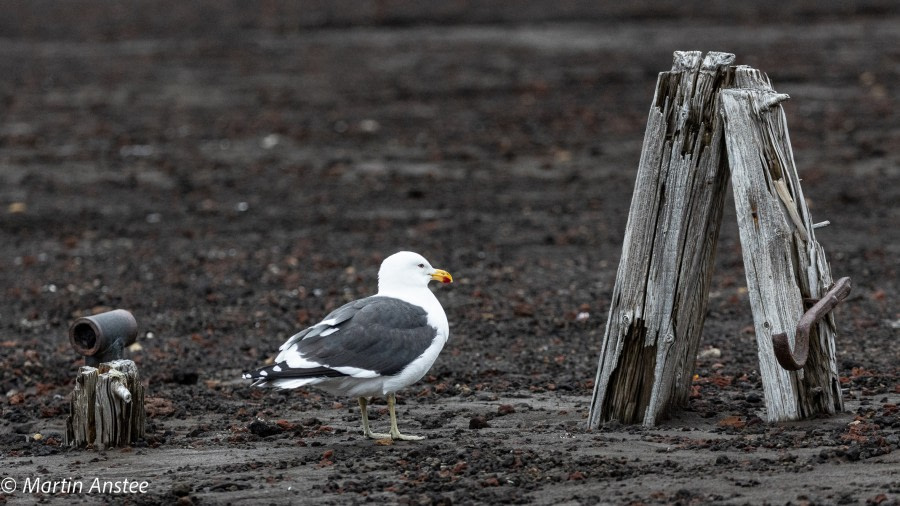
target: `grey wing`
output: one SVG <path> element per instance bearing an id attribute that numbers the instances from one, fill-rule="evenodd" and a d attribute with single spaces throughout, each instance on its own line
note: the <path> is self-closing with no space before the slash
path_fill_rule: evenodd
<path id="1" fill-rule="evenodd" d="M 349 320 L 362 308 L 366 306 L 372 297 L 356 300 L 348 303 L 336 309 L 327 315 L 317 324 L 307 328 L 293 336 L 280 346 L 279 350 L 283 351 L 295 343 L 301 340 L 310 337 L 314 337 L 323 334 L 328 335 L 336 330 L 340 325 Z"/>
<path id="2" fill-rule="evenodd" d="M 422 308 L 397 299 L 375 296 L 359 301 L 358 305 L 353 306 L 351 316 L 333 324 L 327 329 L 312 335 L 308 334 L 296 342 L 295 352 L 304 360 L 332 368 L 351 368 L 374 372 L 381 375 L 396 375 L 431 345 L 437 333 L 436 329 L 428 324 L 426 312 Z M 345 316 L 341 308 L 332 313 L 336 318 Z"/>

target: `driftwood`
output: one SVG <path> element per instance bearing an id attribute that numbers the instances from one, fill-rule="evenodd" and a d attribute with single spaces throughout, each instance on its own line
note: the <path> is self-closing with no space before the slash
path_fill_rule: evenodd
<path id="1" fill-rule="evenodd" d="M 728 85 L 733 54 L 710 52 L 703 59 L 700 52 L 675 52 L 672 71 L 660 73 L 650 112 L 610 311 L 603 342 L 588 423 L 591 428 L 609 420 L 653 426 L 673 408 L 687 403 L 697 349 L 703 324 L 728 177 L 723 128 L 719 111 L 719 90 Z"/>
<path id="2" fill-rule="evenodd" d="M 144 437 L 145 431 L 144 390 L 139 377 L 137 368 L 132 360 L 116 360 L 100 364 L 98 368 L 87 366 L 80 367 L 70 405 L 70 415 L 67 419 L 66 444 L 74 446 L 89 445 L 101 450 L 109 447 L 126 446 Z"/>
<path id="3" fill-rule="evenodd" d="M 784 333 L 792 347 L 801 317 L 806 310 L 803 299 L 821 299 L 833 284 L 830 270 L 821 247 L 815 239 L 814 226 L 804 199 L 792 154 L 784 112 L 779 103 L 787 99 L 787 95 L 776 93 L 767 78 L 755 69 L 739 65 L 735 72 L 735 88 L 722 92 L 722 109 L 726 124 L 726 138 L 745 269 L 759 352 L 759 361 L 769 421 L 796 420 L 819 414 L 831 414 L 843 409 L 834 345 L 835 323 L 831 313 L 809 327 L 809 351 L 804 368 L 791 373 L 777 362 L 772 337 Z M 802 365 L 787 361 L 792 369 Z M 850 290 L 848 281 L 843 296 Z"/>

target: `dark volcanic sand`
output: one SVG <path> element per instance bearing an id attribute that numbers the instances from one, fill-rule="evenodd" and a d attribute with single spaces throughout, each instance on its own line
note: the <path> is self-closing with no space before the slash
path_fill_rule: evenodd
<path id="1" fill-rule="evenodd" d="M 318 3 L 300 8 L 273 4 L 77 2 L 6 2 L 0 24 L 0 255 L 0 464 L 18 488 L 0 499 L 12 502 L 226 503 L 475 502 L 621 504 L 897 504 L 900 500 L 897 278 L 900 120 L 896 114 L 900 65 L 900 14 L 894 2 L 786 2 L 705 10 L 700 3 L 666 2 L 615 8 L 589 3 L 448 3 L 430 12 L 400 2 Z M 836 276 L 852 276 L 854 291 L 837 312 L 839 366 L 848 411 L 830 418 L 783 424 L 765 424 L 753 329 L 732 205 L 727 203 L 691 405 L 657 428 L 610 426 L 589 432 L 584 427 L 648 110 L 658 72 L 669 69 L 673 50 L 724 50 L 770 74 L 776 89 L 793 97 L 786 106 L 795 155 L 814 219 L 833 223 L 818 232 Z M 425 380 L 400 393 L 400 428 L 429 439 L 383 446 L 361 438 L 356 403 L 310 391 L 281 392 L 248 388 L 239 373 L 269 358 L 285 338 L 347 300 L 372 293 L 379 260 L 400 248 L 418 250 L 458 281 L 435 289 L 451 321 L 451 340 Z M 117 306 L 131 310 L 140 324 L 140 348 L 128 352 L 147 381 L 148 437 L 131 448 L 100 452 L 62 447 L 68 396 L 81 361 L 67 344 L 67 327 L 77 316 Z M 149 482 L 147 493 L 121 496 L 22 493 L 23 482 L 34 479 L 83 481 L 128 479 Z M 371 409 L 376 430 L 388 425 L 384 401 Z"/>

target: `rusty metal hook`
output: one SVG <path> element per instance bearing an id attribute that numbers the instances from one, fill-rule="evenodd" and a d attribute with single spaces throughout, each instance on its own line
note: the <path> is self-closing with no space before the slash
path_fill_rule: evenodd
<path id="1" fill-rule="evenodd" d="M 798 322 L 793 352 L 787 336 L 784 332 L 772 336 L 773 346 L 775 355 L 782 368 L 791 371 L 802 369 L 807 361 L 809 349 L 809 334 L 812 326 L 838 305 L 851 292 L 851 282 L 849 277 L 844 277 L 835 282 L 831 289 L 808 310 L 804 314 Z"/>

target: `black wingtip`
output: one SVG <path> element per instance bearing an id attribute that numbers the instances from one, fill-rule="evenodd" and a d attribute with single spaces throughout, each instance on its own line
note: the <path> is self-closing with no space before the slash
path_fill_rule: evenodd
<path id="1" fill-rule="evenodd" d="M 251 380 L 254 382 L 249 386 L 256 387 L 263 387 L 267 386 L 269 382 L 267 378 L 261 376 L 259 373 L 260 370 L 255 371 L 242 373 L 242 379 L 247 380 Z"/>
<path id="2" fill-rule="evenodd" d="M 348 375 L 324 366 L 308 368 L 290 368 L 285 361 L 247 372 L 242 373 L 242 379 L 255 381 L 250 385 L 262 387 L 274 385 L 276 380 L 293 379 L 316 378 L 326 378 L 346 376 Z"/>

